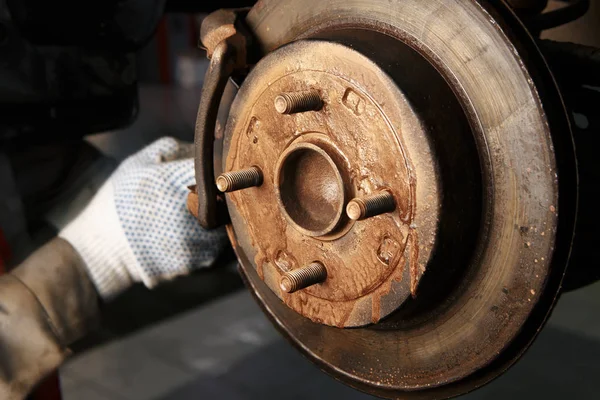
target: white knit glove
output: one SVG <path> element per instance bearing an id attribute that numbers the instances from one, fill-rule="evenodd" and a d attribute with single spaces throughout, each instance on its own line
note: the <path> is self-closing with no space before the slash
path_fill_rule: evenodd
<path id="1" fill-rule="evenodd" d="M 194 268 L 209 266 L 217 257 L 226 244 L 226 235 L 223 229 L 205 231 L 187 210 L 186 205 L 188 186 L 194 183 L 194 168 L 192 146 L 183 144 L 172 138 L 162 138 L 126 160 L 103 186 L 83 212 L 60 232 L 59 236 L 71 243 L 86 263 L 91 278 L 103 299 L 110 299 L 127 288 L 134 282 L 142 282 L 150 288 L 165 280 L 189 273 Z"/>

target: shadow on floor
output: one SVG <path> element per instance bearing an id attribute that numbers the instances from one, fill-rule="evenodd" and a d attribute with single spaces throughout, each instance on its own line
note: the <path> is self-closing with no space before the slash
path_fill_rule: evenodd
<path id="1" fill-rule="evenodd" d="M 180 314 L 198 307 L 239 290 L 244 287 L 237 271 L 237 263 L 233 259 L 233 253 L 229 252 L 216 263 L 217 267 L 196 271 L 188 276 L 165 283 L 155 289 L 151 290 L 140 284 L 135 285 L 110 303 L 104 306 L 101 328 L 71 346 L 72 350 L 78 353 L 144 329 Z"/>
<path id="2" fill-rule="evenodd" d="M 366 400 L 375 398 L 346 387 L 320 371 L 284 341 L 277 341 L 232 366 L 226 373 L 216 376 L 201 376 L 192 382 L 163 396 L 158 400 L 184 400 L 202 398 L 217 398 L 225 400 L 294 399 L 325 399 Z M 548 326 L 521 361 L 505 375 L 483 388 L 463 397 L 467 399 L 484 399 L 503 400 L 513 398 L 574 399 L 597 398 L 600 391 L 600 341 L 589 338 Z"/>

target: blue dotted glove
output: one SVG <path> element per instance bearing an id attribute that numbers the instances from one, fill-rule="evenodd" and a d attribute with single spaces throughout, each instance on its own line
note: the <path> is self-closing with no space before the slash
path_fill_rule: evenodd
<path id="1" fill-rule="evenodd" d="M 193 146 L 181 143 L 172 138 L 163 138 L 124 161 L 82 213 L 61 232 L 60 236 L 72 244 L 86 263 L 91 277 L 102 298 L 112 298 L 135 282 L 141 281 L 150 288 L 165 280 L 189 273 L 192 269 L 211 265 L 226 245 L 226 233 L 221 229 L 210 231 L 204 230 L 187 210 L 186 205 L 188 186 L 194 183 Z"/>

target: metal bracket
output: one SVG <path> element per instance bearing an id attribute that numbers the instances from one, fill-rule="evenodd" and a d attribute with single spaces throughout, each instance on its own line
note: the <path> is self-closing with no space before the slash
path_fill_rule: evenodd
<path id="1" fill-rule="evenodd" d="M 246 13 L 247 9 L 217 10 L 205 18 L 201 27 L 201 41 L 211 59 L 209 68 L 205 76 L 195 128 L 195 175 L 197 184 L 195 188 L 190 194 L 190 203 L 197 204 L 197 214 L 193 213 L 203 227 L 207 229 L 212 229 L 221 226 L 223 219 L 219 216 L 226 213 L 219 206 L 225 204 L 217 200 L 218 192 L 215 183 L 213 157 L 215 139 L 214 135 L 220 101 L 228 81 L 234 72 L 244 70 L 247 66 L 247 52 L 248 36 L 242 33 L 240 29 L 240 21 Z"/>

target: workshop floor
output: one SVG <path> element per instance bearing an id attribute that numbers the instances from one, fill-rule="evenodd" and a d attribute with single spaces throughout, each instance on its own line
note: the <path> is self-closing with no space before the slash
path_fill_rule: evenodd
<path id="1" fill-rule="evenodd" d="M 64 400 L 134 400 L 171 400 L 206 399 L 242 400 L 277 399 L 337 399 L 358 400 L 373 398 L 348 388 L 322 373 L 281 338 L 246 291 L 241 291 L 140 332 L 77 356 L 61 369 Z M 597 399 L 600 392 L 600 314 L 600 283 L 588 288 L 564 295 L 549 322 L 531 349 L 513 369 L 490 385 L 465 397 L 469 399 Z"/>
<path id="2" fill-rule="evenodd" d="M 106 329 L 90 343 L 81 346 L 84 350 L 75 355 L 60 371 L 64 400 L 176 400 L 199 399 L 249 400 L 268 399 L 342 399 L 355 400 L 372 398 L 344 386 L 321 372 L 283 340 L 267 320 L 246 290 L 240 288 L 230 265 L 215 274 L 197 274 L 184 285 L 166 287 L 150 295 L 140 287 L 135 289 L 113 309 L 112 330 Z M 490 385 L 465 397 L 475 399 L 539 398 L 548 399 L 577 399 L 598 398 L 600 388 L 600 283 L 588 288 L 564 295 L 549 323 L 531 349 L 519 363 L 505 375 Z M 137 122 L 125 132 L 96 135 L 89 140 L 106 154 L 118 161 L 160 136 L 168 135 L 191 140 L 199 91 L 177 91 L 147 86 L 141 90 L 142 114 Z"/>

